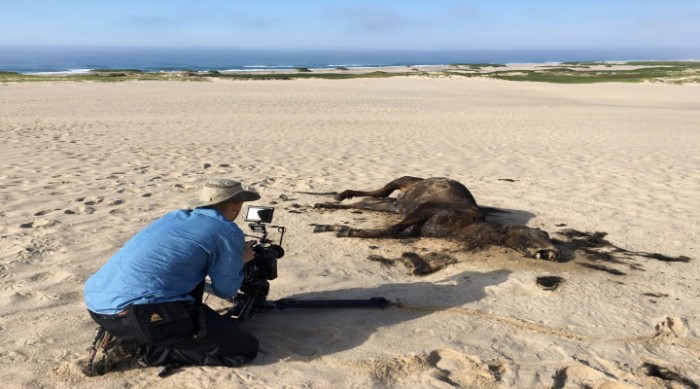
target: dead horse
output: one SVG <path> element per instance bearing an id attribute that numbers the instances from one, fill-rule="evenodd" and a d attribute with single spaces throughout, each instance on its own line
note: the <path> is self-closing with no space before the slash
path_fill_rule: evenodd
<path id="1" fill-rule="evenodd" d="M 395 236 L 408 232 L 408 236 L 415 236 L 456 238 L 470 249 L 478 249 L 493 246 L 501 246 L 510 248 L 534 258 L 558 261 L 561 257 L 560 251 L 551 242 L 548 233 L 537 228 L 531 228 L 524 226 L 502 225 L 486 221 L 486 213 L 499 212 L 491 208 L 479 207 L 470 191 L 462 184 L 454 180 L 446 178 L 422 178 L 406 176 L 390 182 L 380 189 L 371 191 L 346 190 L 336 195 L 334 199 L 340 201 L 351 198 L 363 196 L 372 198 L 350 204 L 332 203 L 317 203 L 314 208 L 337 209 L 362 209 L 400 214 L 404 217 L 399 223 L 380 229 L 357 229 L 346 226 L 317 225 L 313 232 L 336 231 L 338 237 L 352 237 L 375 238 Z M 398 198 L 390 198 L 391 193 L 400 191 Z"/>

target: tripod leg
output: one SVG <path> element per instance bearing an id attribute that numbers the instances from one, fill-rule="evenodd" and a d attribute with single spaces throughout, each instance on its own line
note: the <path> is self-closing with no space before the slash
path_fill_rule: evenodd
<path id="1" fill-rule="evenodd" d="M 271 302 L 277 309 L 298 308 L 371 308 L 386 308 L 390 303 L 388 300 L 382 297 L 375 297 L 368 299 L 351 299 L 329 300 L 297 300 L 289 298 Z"/>

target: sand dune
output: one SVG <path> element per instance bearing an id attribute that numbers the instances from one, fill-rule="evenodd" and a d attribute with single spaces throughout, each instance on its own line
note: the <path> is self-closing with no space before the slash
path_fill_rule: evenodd
<path id="1" fill-rule="evenodd" d="M 80 83 L 25 83 L 0 85 L 0 354 L 5 387 L 288 387 L 647 388 L 700 386 L 700 319 L 698 253 L 700 246 L 700 156 L 700 87 L 640 84 L 553 85 L 474 79 L 403 78 L 386 79 L 263 81 Z M 211 177 L 233 177 L 256 186 L 262 194 L 261 204 L 277 206 L 275 223 L 288 227 L 279 279 L 272 282 L 271 298 L 360 298 L 383 296 L 398 304 L 385 310 L 289 310 L 263 313 L 242 324 L 259 337 L 264 351 L 253 364 L 239 369 L 190 367 L 161 380 L 152 369 L 118 372 L 94 379 L 83 376 L 78 367 L 95 329 L 82 304 L 82 284 L 136 231 L 169 210 L 184 206 L 198 194 L 201 183 Z M 459 243 L 436 239 L 390 240 L 357 240 L 312 233 L 313 223 L 379 226 L 394 220 L 383 215 L 312 209 L 313 204 L 330 198 L 306 193 L 376 188 L 401 175 L 452 177 L 467 185 L 481 204 L 511 210 L 502 221 L 540 227 L 555 237 L 564 229 L 607 232 L 607 240 L 625 249 L 692 258 L 689 262 L 668 262 L 635 256 L 596 262 L 570 250 L 565 263 L 540 262 L 500 248 L 474 253 L 461 251 Z M 373 255 L 395 260 L 407 252 L 426 257 L 437 252 L 457 262 L 426 276 L 417 276 L 401 263 L 391 266 L 367 259 Z M 554 274 L 566 280 L 557 290 L 541 289 L 535 279 Z M 207 303 L 223 309 L 227 303 L 210 296 Z M 581 263 L 595 263 L 615 272 L 585 267 Z"/>

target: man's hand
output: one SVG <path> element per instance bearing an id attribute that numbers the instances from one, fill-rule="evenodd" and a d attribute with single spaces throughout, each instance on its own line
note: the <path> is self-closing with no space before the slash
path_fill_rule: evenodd
<path id="1" fill-rule="evenodd" d="M 252 248 L 253 245 L 257 243 L 255 240 L 245 241 L 243 252 L 243 259 L 244 263 L 248 263 L 250 261 L 254 258 L 255 254 Z"/>

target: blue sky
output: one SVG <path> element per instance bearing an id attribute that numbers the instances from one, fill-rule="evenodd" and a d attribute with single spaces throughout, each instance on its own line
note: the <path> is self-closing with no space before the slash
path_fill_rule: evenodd
<path id="1" fill-rule="evenodd" d="M 303 0 L 232 1 L 130 0 L 108 1 L 48 0 L 3 0 L 0 27 L 0 46 L 40 46 L 212 47 L 270 49 L 388 49 L 411 50 L 644 48 L 700 48 L 700 0 L 407 0 L 345 0 L 341 1 Z"/>

